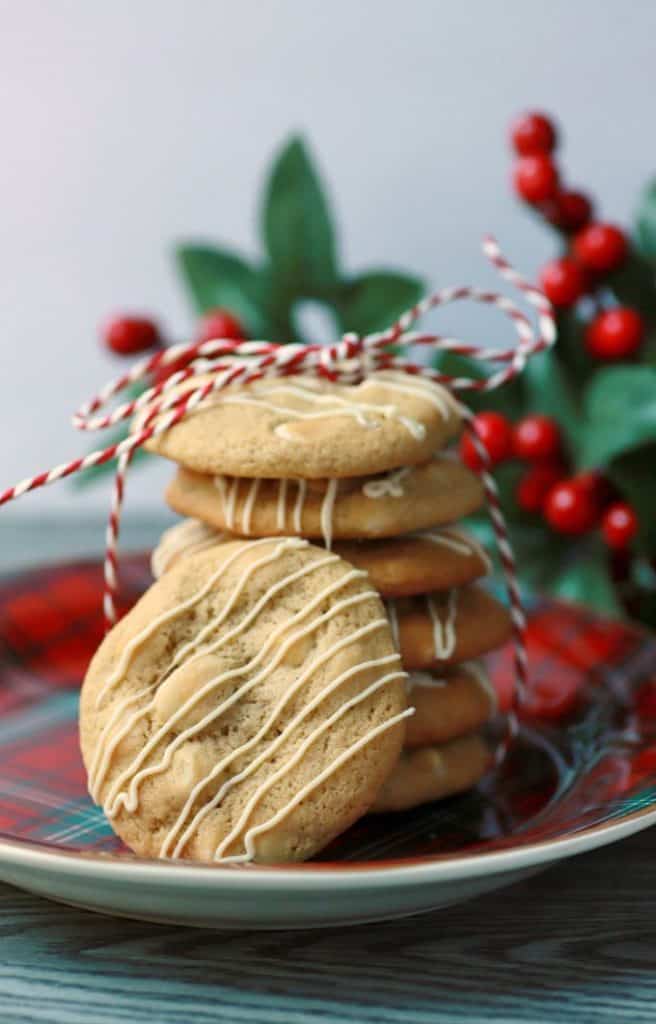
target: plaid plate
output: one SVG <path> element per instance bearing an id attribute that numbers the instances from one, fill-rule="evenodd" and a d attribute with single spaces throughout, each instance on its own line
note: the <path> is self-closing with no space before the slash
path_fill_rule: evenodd
<path id="1" fill-rule="evenodd" d="M 480 852 L 560 837 L 637 812 L 656 804 L 656 641 L 633 627 L 603 620 L 584 609 L 545 601 L 532 608 L 528 640 L 532 697 L 525 714 L 521 737 L 501 770 L 471 793 L 405 813 L 364 819 L 323 853 L 321 860 L 346 862 Z M 77 738 L 78 687 L 103 631 L 99 596 L 103 585 L 100 564 L 78 563 L 46 568 L 5 579 L 0 585 L 0 834 L 6 838 L 74 851 L 129 855 L 88 796 Z M 121 573 L 127 608 L 151 582 L 146 558 L 125 559 Z M 503 705 L 509 700 L 512 672 L 512 652 L 508 648 L 489 658 L 491 674 Z"/>

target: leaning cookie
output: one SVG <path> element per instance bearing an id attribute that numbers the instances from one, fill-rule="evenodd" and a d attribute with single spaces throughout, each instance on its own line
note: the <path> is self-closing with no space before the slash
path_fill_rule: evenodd
<path id="1" fill-rule="evenodd" d="M 235 387 L 212 393 L 180 422 L 148 442 L 145 447 L 199 473 L 259 478 L 291 477 L 312 478 L 352 477 L 384 472 L 397 466 L 423 463 L 457 436 L 461 427 L 461 418 L 454 398 L 441 385 L 393 371 L 373 373 L 358 385 L 343 385 L 307 377 L 261 380 L 244 387 Z M 208 378 L 197 377 L 170 392 L 182 394 L 207 382 Z"/>
<path id="2" fill-rule="evenodd" d="M 498 707 L 496 693 L 483 666 L 477 662 L 467 662 L 452 668 L 445 668 L 437 672 L 411 672 L 406 683 L 409 703 L 415 708 L 415 714 L 407 721 L 405 744 L 407 749 L 443 743 L 478 730 L 494 716 Z"/>
<path id="3" fill-rule="evenodd" d="M 382 787 L 371 811 L 377 813 L 408 810 L 414 807 L 466 791 L 476 785 L 492 766 L 493 759 L 490 749 L 482 737 L 478 735 L 468 735 L 438 746 L 425 747 L 403 752 L 395 769 Z"/>
<path id="4" fill-rule="evenodd" d="M 181 557 L 185 557 L 233 539 L 230 535 L 221 533 L 217 531 L 198 520 L 189 518 L 165 530 L 151 556 L 151 570 L 154 578 L 158 579 L 174 565 Z"/>
<path id="5" fill-rule="evenodd" d="M 138 855 L 212 861 L 288 861 L 309 858 L 368 809 L 399 757 L 407 714 L 404 677 L 380 600 L 363 574 L 336 556 L 296 538 L 220 544 L 181 560 L 159 580 L 105 639 L 94 658 L 83 687 L 81 703 L 81 744 L 92 796 L 103 807 L 115 831 Z"/>
<path id="6" fill-rule="evenodd" d="M 377 541 L 335 541 L 332 549 L 347 561 L 367 573 L 375 589 L 384 597 L 400 597 L 461 586 L 486 575 L 490 565 L 488 556 L 475 539 L 464 531 L 451 527 L 436 528 L 430 530 Z M 217 531 L 198 520 L 186 519 L 164 532 L 152 555 L 151 564 L 154 577 L 158 578 L 180 558 L 204 548 L 231 539 L 231 535 Z"/>
<path id="7" fill-rule="evenodd" d="M 166 499 L 171 508 L 182 515 L 196 518 L 218 530 L 246 536 L 274 536 L 297 535 L 324 540 L 328 546 L 332 540 L 370 539 L 385 537 L 436 527 L 456 521 L 480 508 L 485 498 L 479 478 L 457 460 L 444 456 L 416 466 L 394 471 L 381 477 L 342 481 L 335 479 L 310 483 L 304 479 L 249 480 L 241 477 L 212 477 L 181 468 L 168 487 Z"/>
<path id="8" fill-rule="evenodd" d="M 442 665 L 453 665 L 476 658 L 504 644 L 511 636 L 512 622 L 509 612 L 504 605 L 478 585 L 474 584 L 463 588 L 386 601 L 386 606 L 397 647 L 400 651 L 404 667 L 407 671 L 433 669 L 438 671 Z"/>

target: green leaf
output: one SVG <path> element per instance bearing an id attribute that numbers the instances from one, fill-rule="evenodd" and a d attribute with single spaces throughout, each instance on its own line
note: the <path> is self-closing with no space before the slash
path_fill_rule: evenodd
<path id="1" fill-rule="evenodd" d="M 287 301 L 299 296 L 321 298 L 332 295 L 338 284 L 338 276 L 334 235 L 328 203 L 306 147 L 300 138 L 292 138 L 283 149 L 274 162 L 266 188 L 262 216 L 262 232 L 269 260 L 274 290 L 281 292 Z"/>
<path id="2" fill-rule="evenodd" d="M 418 302 L 425 293 L 425 286 L 419 278 L 392 271 L 374 270 L 353 278 L 343 285 L 338 303 L 338 307 L 344 330 L 353 331 L 361 335 L 385 329 L 390 326 L 403 313 Z"/>
<path id="3" fill-rule="evenodd" d="M 596 373 L 586 392 L 584 400 L 585 414 L 585 427 L 582 437 L 581 459 L 584 466 L 595 467 L 604 465 L 616 456 L 649 442 L 656 441 L 656 367 L 644 366 L 620 366 L 603 369 Z"/>
<path id="4" fill-rule="evenodd" d="M 637 449 L 613 460 L 607 470 L 609 477 L 621 492 L 623 496 L 634 508 L 640 522 L 640 531 L 637 543 L 644 552 L 652 556 L 656 555 L 656 442 Z"/>
<path id="5" fill-rule="evenodd" d="M 576 452 L 580 434 L 580 414 L 571 390 L 568 377 L 555 351 L 546 351 L 535 356 L 528 361 L 524 373 L 524 381 L 528 407 L 532 413 L 541 413 L 554 417 L 558 422 L 571 449 Z"/>
<path id="6" fill-rule="evenodd" d="M 176 260 L 192 298 L 196 310 L 201 313 L 217 307 L 225 307 L 239 318 L 251 337 L 266 337 L 268 324 L 265 309 L 267 298 L 267 277 L 262 271 L 250 266 L 241 258 L 233 253 L 206 245 L 182 244 L 175 249 Z"/>
<path id="7" fill-rule="evenodd" d="M 579 557 L 567 565 L 552 583 L 550 590 L 554 595 L 566 600 L 586 605 L 615 618 L 624 618 L 624 612 L 619 602 L 610 576 L 606 554 L 598 544 L 594 544 Z"/>
<path id="8" fill-rule="evenodd" d="M 636 234 L 638 246 L 645 257 L 656 264 L 656 179 L 647 186 L 642 195 L 636 218 Z"/>
<path id="9" fill-rule="evenodd" d="M 557 339 L 555 350 L 559 362 L 568 379 L 571 393 L 578 398 L 590 375 L 593 368 L 593 364 L 586 350 L 583 337 L 585 326 L 575 310 L 560 310 L 557 317 Z"/>

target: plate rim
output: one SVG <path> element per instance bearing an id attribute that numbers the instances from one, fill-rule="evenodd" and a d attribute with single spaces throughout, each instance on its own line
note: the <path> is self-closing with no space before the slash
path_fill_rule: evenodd
<path id="1" fill-rule="evenodd" d="M 22 840 L 0 839 L 0 875 L 4 865 L 51 870 L 61 874 L 80 874 L 119 881 L 148 881 L 158 885 L 178 883 L 185 887 L 210 882 L 210 886 L 220 890 L 223 882 L 235 886 L 243 879 L 247 887 L 260 891 L 280 888 L 280 883 L 297 891 L 344 888 L 365 882 L 371 889 L 392 884 L 407 886 L 429 882 L 439 883 L 499 874 L 550 863 L 599 848 L 646 829 L 656 823 L 656 807 L 652 806 L 631 813 L 619 819 L 590 826 L 570 834 L 529 844 L 519 848 L 465 855 L 438 856 L 418 863 L 406 863 L 402 860 L 362 862 L 345 866 L 343 862 L 311 862 L 294 865 L 249 865 L 229 866 L 180 861 L 174 862 L 114 856 L 103 853 L 55 850 Z"/>

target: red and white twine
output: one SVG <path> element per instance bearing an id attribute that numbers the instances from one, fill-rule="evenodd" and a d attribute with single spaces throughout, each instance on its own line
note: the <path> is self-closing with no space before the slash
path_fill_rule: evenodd
<path id="1" fill-rule="evenodd" d="M 374 370 L 393 369 L 442 383 L 452 391 L 492 391 L 522 372 L 528 358 L 552 346 L 556 336 L 554 312 L 547 298 L 509 265 L 492 236 L 484 238 L 482 250 L 503 278 L 511 282 L 537 311 L 537 331 L 514 302 L 501 294 L 465 287 L 441 289 L 424 298 L 386 330 L 363 337 L 348 332 L 333 346 L 278 344 L 262 341 L 236 342 L 224 339 L 170 347 L 136 363 L 128 372 L 108 384 L 73 416 L 73 425 L 83 431 L 100 431 L 145 411 L 138 425 L 125 440 L 62 464 L 24 480 L 0 494 L 0 507 L 29 492 L 110 460 L 118 461 L 106 539 L 104 611 L 108 627 L 115 623 L 118 580 L 117 550 L 126 474 L 133 454 L 149 440 L 171 428 L 211 395 L 233 384 L 244 385 L 263 378 L 307 374 L 342 383 L 355 383 Z M 482 348 L 437 335 L 412 330 L 417 320 L 431 309 L 464 299 L 493 306 L 510 318 L 517 336 L 517 344 L 509 348 Z M 462 405 L 464 421 L 483 466 L 481 474 L 508 593 L 514 633 L 518 697 L 525 691 L 527 674 L 525 638 L 526 620 L 518 585 L 515 562 L 497 490 L 485 449 L 473 427 L 473 415 Z M 483 380 L 450 376 L 427 366 L 410 362 L 399 350 L 424 345 L 436 351 L 468 356 L 499 368 Z M 136 382 L 151 380 L 172 364 L 184 367 L 135 398 L 101 414 L 111 400 Z M 202 372 L 203 384 L 196 382 Z"/>

